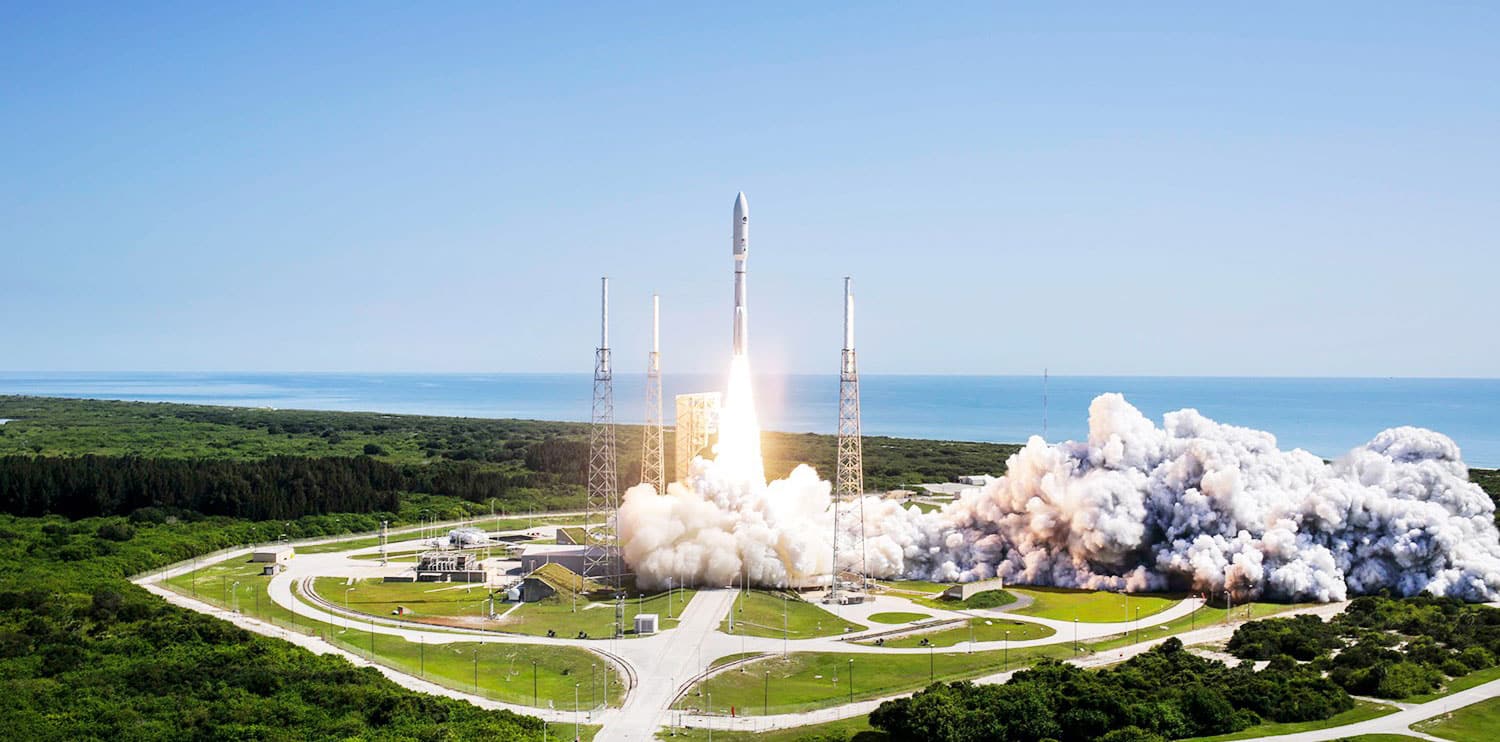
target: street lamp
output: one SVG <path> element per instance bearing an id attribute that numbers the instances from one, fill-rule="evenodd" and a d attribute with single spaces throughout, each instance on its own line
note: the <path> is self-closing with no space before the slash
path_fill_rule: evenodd
<path id="1" fill-rule="evenodd" d="M 1010 631 L 1007 629 L 1004 633 L 1005 637 L 1004 652 L 1004 659 L 1003 670 L 1008 672 L 1008 659 L 1009 635 Z"/>
<path id="2" fill-rule="evenodd" d="M 237 580 L 232 583 L 231 588 L 233 599 L 233 612 L 239 613 L 238 585 L 241 583 Z"/>
<path id="3" fill-rule="evenodd" d="M 768 715 L 769 676 L 769 670 L 765 670 L 765 679 L 763 699 L 763 715 Z"/>
<path id="4" fill-rule="evenodd" d="M 579 719 L 579 712 L 578 708 L 579 702 L 579 688 L 580 684 L 575 682 L 575 742 L 579 742 L 581 740 Z"/>
<path id="5" fill-rule="evenodd" d="M 1135 623 L 1136 643 L 1140 643 L 1140 625 L 1139 621 L 1140 617 L 1140 606 L 1135 607 Z"/>
<path id="6" fill-rule="evenodd" d="M 1075 619 L 1074 646 L 1073 648 L 1076 654 L 1078 651 L 1078 624 L 1079 620 L 1076 616 Z"/>
<path id="7" fill-rule="evenodd" d="M 935 645 L 929 642 L 930 676 L 930 683 L 935 681 L 935 658 L 934 649 Z"/>
<path id="8" fill-rule="evenodd" d="M 538 706 L 537 681 L 537 660 L 533 659 L 531 663 L 533 667 L 533 707 Z"/>
<path id="9" fill-rule="evenodd" d="M 479 692 L 478 685 L 478 652 L 479 646 L 477 643 L 473 650 L 473 680 L 476 696 Z"/>
<path id="10" fill-rule="evenodd" d="M 348 613 L 350 611 L 349 606 L 349 592 L 356 588 L 352 586 L 346 588 L 344 592 L 344 599 L 346 611 L 346 629 L 350 627 Z"/>
<path id="11" fill-rule="evenodd" d="M 849 665 L 848 675 L 849 689 L 849 702 L 853 704 L 853 677 L 852 675 L 854 663 L 854 659 L 850 658 L 848 661 Z"/>

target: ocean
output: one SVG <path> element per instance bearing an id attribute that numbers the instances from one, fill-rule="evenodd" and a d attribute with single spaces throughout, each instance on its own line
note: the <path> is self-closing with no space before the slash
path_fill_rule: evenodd
<path id="1" fill-rule="evenodd" d="M 1159 423 L 1164 412 L 1191 407 L 1221 422 L 1270 431 L 1283 448 L 1299 447 L 1331 459 L 1389 427 L 1411 425 L 1433 429 L 1454 438 L 1472 467 L 1500 467 L 1500 379 L 1392 379 L 1054 376 L 1044 385 L 1042 377 L 867 375 L 862 377 L 862 424 L 867 435 L 1015 443 L 1043 433 L 1051 441 L 1085 437 L 1088 404 L 1097 393 L 1118 392 Z M 593 388 L 589 374 L 263 373 L 0 373 L 0 393 L 299 409 L 370 411 L 473 417 L 587 421 Z M 770 430 L 830 433 L 835 431 L 838 389 L 836 375 L 758 377 L 756 389 L 763 427 Z M 640 423 L 644 408 L 644 375 L 617 374 L 614 386 L 617 422 Z M 722 389 L 721 376 L 665 375 L 666 417 L 672 417 L 672 394 Z"/>

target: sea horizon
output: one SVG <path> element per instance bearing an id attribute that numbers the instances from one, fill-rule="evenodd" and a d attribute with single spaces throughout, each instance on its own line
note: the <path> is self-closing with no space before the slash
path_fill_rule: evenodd
<path id="1" fill-rule="evenodd" d="M 1020 443 L 1037 434 L 1052 442 L 1086 437 L 1088 403 L 1100 393 L 1118 392 L 1160 426 L 1165 412 L 1192 407 L 1218 422 L 1268 431 L 1283 449 L 1302 448 L 1327 459 L 1337 457 L 1388 428 L 1409 425 L 1435 430 L 1456 440 L 1468 465 L 1489 468 L 1500 464 L 1500 379 L 1452 377 L 1158 376 L 1051 375 L 946 374 L 864 374 L 862 378 L 863 431 L 868 436 Z M 590 373 L 503 372 L 130 372 L 34 372 L 0 371 L 0 394 L 298 409 L 586 422 L 590 416 L 592 383 Z M 787 432 L 834 433 L 837 416 L 838 377 L 830 374 L 757 375 L 757 401 L 763 429 Z M 639 424 L 644 416 L 644 374 L 615 374 L 616 423 Z M 721 390 L 723 374 L 664 374 L 665 414 L 671 425 L 674 394 Z"/>

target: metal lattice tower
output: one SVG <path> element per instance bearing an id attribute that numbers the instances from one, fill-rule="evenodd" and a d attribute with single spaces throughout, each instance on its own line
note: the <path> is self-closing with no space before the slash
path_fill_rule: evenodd
<path id="1" fill-rule="evenodd" d="M 612 372 L 608 339 L 608 279 L 604 277 L 601 281 L 601 340 L 596 352 L 594 378 L 586 511 L 584 528 L 587 535 L 585 549 L 585 574 L 594 577 L 607 577 L 611 585 L 618 586 L 621 570 L 616 567 L 617 541 L 615 518 L 618 504 L 616 443 L 612 387 Z"/>
<path id="2" fill-rule="evenodd" d="M 722 402 L 722 394 L 718 392 L 690 393 L 675 396 L 675 468 L 674 481 L 685 481 L 690 471 L 692 462 L 710 443 L 717 426 L 718 415 Z"/>
<path id="3" fill-rule="evenodd" d="M 664 493 L 663 431 L 662 386 L 659 347 L 659 297 L 653 294 L 652 301 L 653 306 L 652 343 L 648 359 L 646 390 L 646 419 L 643 433 L 641 482 L 653 484 L 658 494 Z"/>
<path id="4" fill-rule="evenodd" d="M 838 592 L 838 544 L 840 511 L 845 500 L 854 499 L 860 503 L 859 521 L 860 563 L 860 575 L 866 575 L 864 507 L 863 502 L 864 491 L 858 374 L 854 344 L 854 304 L 850 278 L 845 277 L 844 341 L 841 357 L 837 467 L 834 488 L 834 560 L 831 587 L 831 598 L 836 601 Z"/>

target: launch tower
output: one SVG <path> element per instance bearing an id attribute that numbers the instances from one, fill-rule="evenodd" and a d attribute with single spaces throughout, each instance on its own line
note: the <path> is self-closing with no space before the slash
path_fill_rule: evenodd
<path id="1" fill-rule="evenodd" d="M 614 419 L 611 360 L 608 337 L 608 277 L 601 279 L 601 341 L 597 349 L 594 376 L 587 497 L 584 529 L 586 534 L 585 557 L 585 576 L 607 579 L 612 586 L 619 587 L 621 569 L 616 564 L 618 541 L 615 519 L 618 503 L 616 442 Z"/>
<path id="2" fill-rule="evenodd" d="M 865 539 L 863 500 L 864 493 L 860 411 L 859 382 L 854 344 L 854 304 L 850 278 L 846 276 L 844 298 L 844 339 L 841 357 L 837 463 L 833 494 L 834 506 L 833 562 L 829 597 L 831 602 L 838 602 L 839 582 L 838 550 L 841 514 L 845 501 L 852 499 L 860 503 L 859 522 L 860 576 L 867 575 L 864 551 Z"/>

